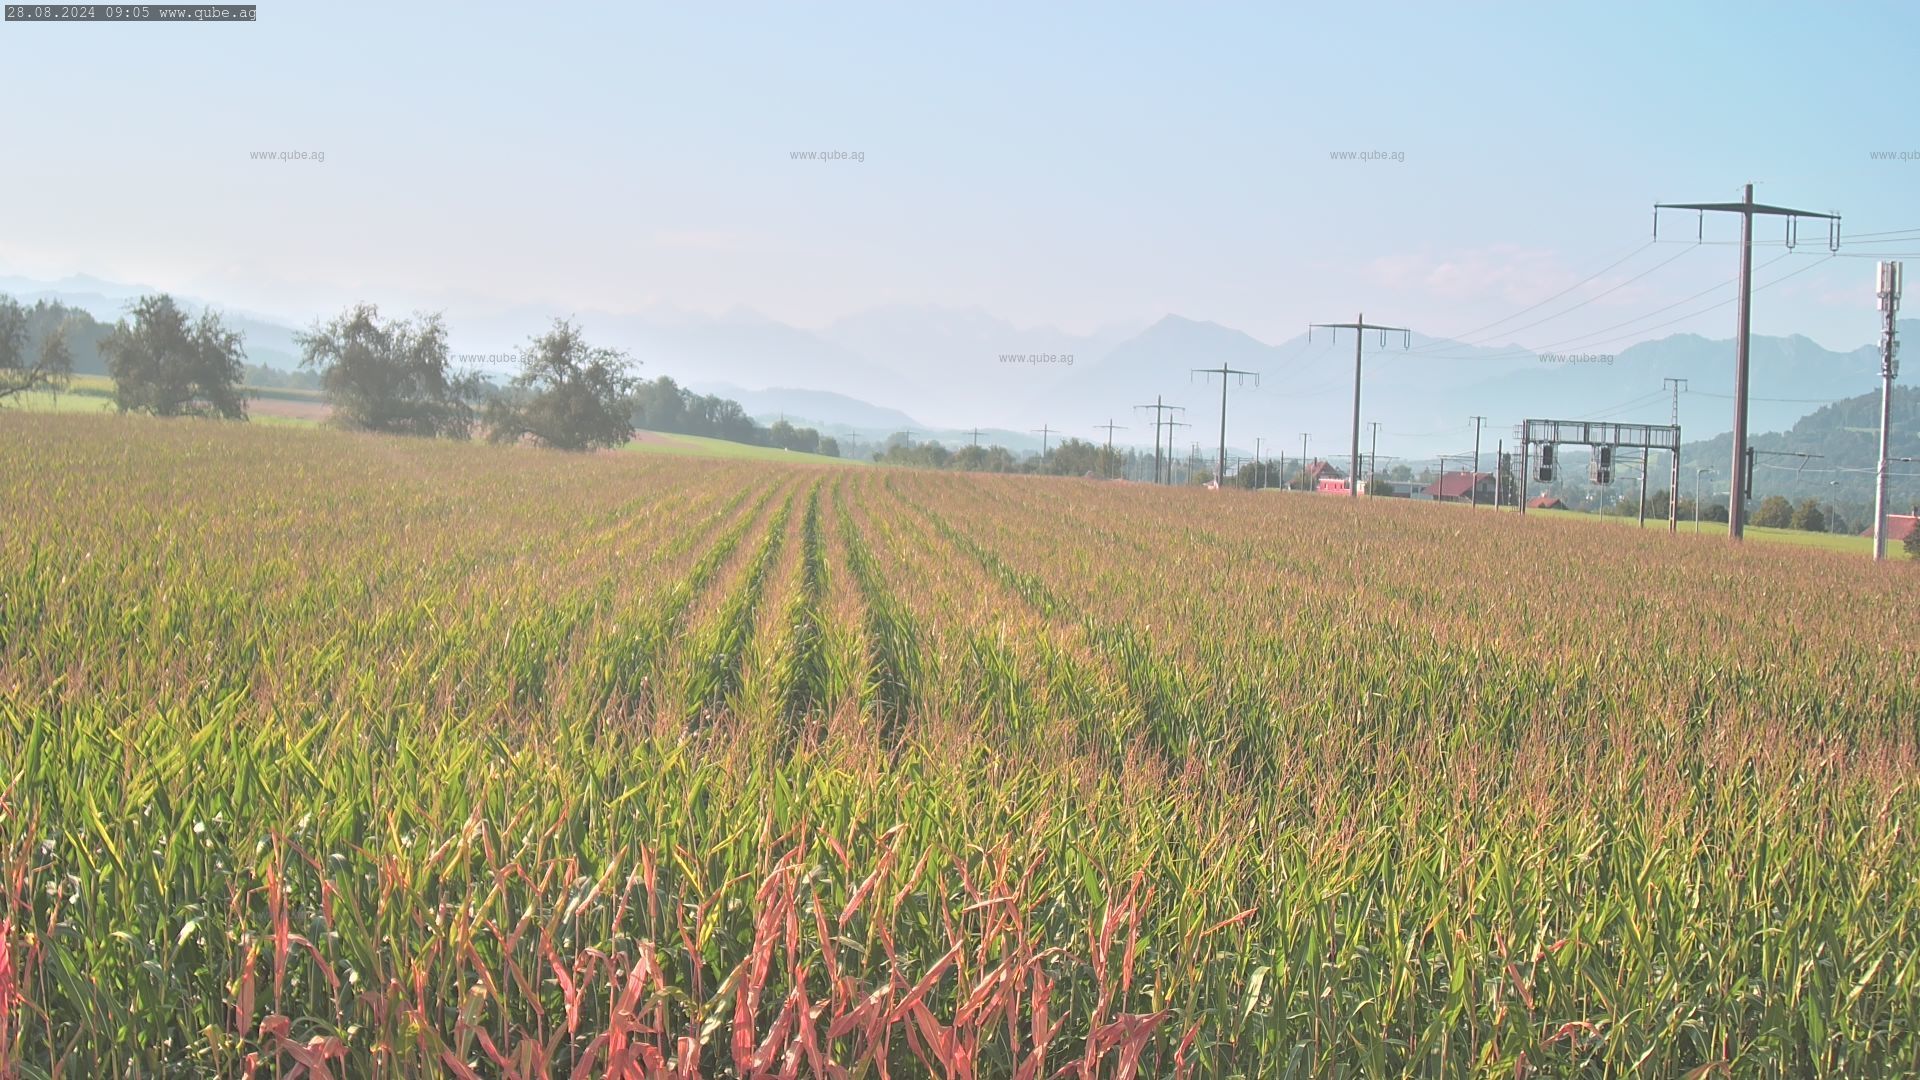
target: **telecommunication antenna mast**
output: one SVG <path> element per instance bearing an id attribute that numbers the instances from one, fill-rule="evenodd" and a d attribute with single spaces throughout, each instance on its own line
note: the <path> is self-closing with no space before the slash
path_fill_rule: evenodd
<path id="1" fill-rule="evenodd" d="M 1874 540 L 1874 559 L 1885 559 L 1891 404 L 1893 384 L 1898 372 L 1895 320 L 1901 292 L 1903 263 L 1883 260 L 1878 267 L 1877 295 L 1883 318 L 1882 341 L 1882 375 L 1883 389 L 1876 482 Z"/>

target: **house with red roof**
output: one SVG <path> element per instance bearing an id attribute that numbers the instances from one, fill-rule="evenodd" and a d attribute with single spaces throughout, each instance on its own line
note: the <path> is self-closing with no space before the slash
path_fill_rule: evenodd
<path id="1" fill-rule="evenodd" d="M 1477 490 L 1477 501 L 1491 505 L 1494 501 L 1494 474 L 1487 472 L 1451 471 L 1444 473 L 1426 488 L 1428 497 L 1434 501 L 1463 502 L 1474 501 Z"/>
<path id="2" fill-rule="evenodd" d="M 1310 487 L 1317 489 L 1321 480 L 1334 479 L 1344 479 L 1346 474 L 1329 462 L 1322 460 L 1316 460 L 1309 465 L 1305 471 L 1306 478 Z"/>
<path id="3" fill-rule="evenodd" d="M 1920 513 L 1906 514 L 1887 514 L 1887 536 L 1890 543 L 1904 543 L 1908 536 L 1920 527 Z M 1871 538 L 1874 530 L 1870 527 L 1860 534 Z"/>
<path id="4" fill-rule="evenodd" d="M 1543 494 L 1528 501 L 1527 506 L 1530 509 L 1555 510 L 1567 510 L 1566 504 L 1559 498 L 1548 494 Z"/>

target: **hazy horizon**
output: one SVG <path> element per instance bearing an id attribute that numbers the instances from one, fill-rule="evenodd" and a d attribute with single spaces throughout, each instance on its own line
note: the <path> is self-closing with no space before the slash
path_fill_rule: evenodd
<path id="1" fill-rule="evenodd" d="M 1920 161 L 1870 157 L 1920 148 L 1887 77 L 1920 18 L 1900 5 L 1846 20 L 1760 10 L 1729 23 L 1707 8 L 1663 12 L 1650 33 L 1640 11 L 1268 11 L 1259 7 L 906 10 L 861 6 L 753 10 L 748 18 L 650 4 L 532 18 L 505 6 L 274 3 L 252 24 L 223 26 L 3 24 L 0 63 L 16 87 L 60 87 L 60 108 L 21 111 L 0 198 L 17 210 L 0 240 L 0 275 L 130 280 L 281 318 L 310 318 L 358 300 L 464 316 L 513 310 L 709 317 L 745 311 L 810 331 L 889 306 L 983 311 L 1017 326 L 1081 335 L 1149 324 L 1169 312 L 1283 342 L 1312 322 L 1368 316 L 1450 338 L 1534 304 L 1631 255 L 1564 303 L 1591 302 L 1511 341 L 1527 347 L 1617 324 L 1733 278 L 1735 220 L 1708 220 L 1704 247 L 1649 242 L 1652 202 L 1732 199 L 1752 180 L 1762 200 L 1844 215 L 1847 234 L 1908 228 Z M 1873 335 L 1871 243 L 1821 265 L 1825 234 L 1808 222 L 1799 251 L 1757 281 L 1805 268 L 1755 304 L 1754 329 L 1851 349 Z M 1731 308 L 1647 332 L 1729 333 Z M 1755 80 L 1766 65 L 1832 59 L 1815 77 Z M 1663 215 L 1662 241 L 1693 239 L 1692 214 Z"/>

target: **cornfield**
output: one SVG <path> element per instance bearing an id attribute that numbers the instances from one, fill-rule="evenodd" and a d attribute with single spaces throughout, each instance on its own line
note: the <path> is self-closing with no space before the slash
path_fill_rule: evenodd
<path id="1" fill-rule="evenodd" d="M 226 424 L 0 412 L 0 1075 L 609 1077 L 1884 1076 L 1920 1069 L 1920 650 L 1913 642 L 1914 572 L 1818 552 L 1558 525 L 1485 510 L 1102 483 L 501 449 Z"/>

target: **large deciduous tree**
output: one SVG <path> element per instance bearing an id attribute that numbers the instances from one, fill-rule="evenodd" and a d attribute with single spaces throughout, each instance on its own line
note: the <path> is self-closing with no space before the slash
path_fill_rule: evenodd
<path id="1" fill-rule="evenodd" d="M 168 294 L 160 294 L 142 297 L 100 345 L 116 387 L 116 402 L 121 411 L 143 411 L 159 416 L 214 416 L 235 419 L 246 419 L 245 399 L 240 389 L 245 359 L 241 334 L 225 327 L 211 310 L 191 321 Z"/>
<path id="2" fill-rule="evenodd" d="M 1749 524 L 1759 527 L 1784 528 L 1791 527 L 1794 510 L 1793 505 L 1783 496 L 1771 495 L 1761 502 L 1758 508 L 1752 512 Z"/>
<path id="3" fill-rule="evenodd" d="M 1825 532 L 1827 527 L 1826 518 L 1815 499 L 1805 499 L 1795 509 L 1790 520 L 1791 527 L 1797 530 L 1815 532 Z"/>
<path id="4" fill-rule="evenodd" d="M 64 326 L 57 327 L 43 337 L 37 350 L 32 348 L 29 330 L 29 311 L 10 296 L 0 296 L 0 400 L 28 392 L 58 390 L 66 385 L 72 367 L 71 354 L 66 341 Z"/>
<path id="5" fill-rule="evenodd" d="M 375 304 L 361 304 L 295 338 L 302 350 L 301 366 L 318 372 L 338 425 L 352 429 L 403 435 L 467 439 L 474 423 L 473 401 L 480 391 L 478 376 L 463 376 L 450 370 L 446 328 L 440 315 L 421 315 L 412 320 L 381 320 Z"/>
<path id="6" fill-rule="evenodd" d="M 570 320 L 556 320 L 553 328 L 521 350 L 521 371 L 507 390 L 490 401 L 485 418 L 491 442 L 514 442 L 528 437 L 547 447 L 575 451 L 620 446 L 633 438 L 631 399 L 637 380 L 625 371 L 630 360 L 624 351 L 590 346 Z"/>

